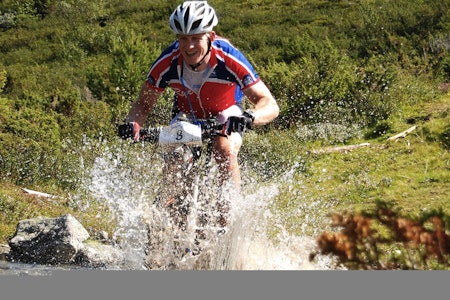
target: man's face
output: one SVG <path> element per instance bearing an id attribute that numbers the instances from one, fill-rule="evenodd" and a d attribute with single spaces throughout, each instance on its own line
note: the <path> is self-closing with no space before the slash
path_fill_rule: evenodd
<path id="1" fill-rule="evenodd" d="M 186 35 L 178 35 L 177 38 L 179 42 L 180 51 L 182 55 L 187 64 L 194 65 L 201 61 L 205 55 L 208 51 L 210 35 L 211 37 L 212 33 L 200 33 L 202 34 Z"/>

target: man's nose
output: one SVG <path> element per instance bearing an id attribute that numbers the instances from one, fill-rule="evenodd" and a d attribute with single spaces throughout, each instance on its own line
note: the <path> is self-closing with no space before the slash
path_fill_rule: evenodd
<path id="1" fill-rule="evenodd" d="M 186 46 L 189 48 L 193 48 L 195 45 L 195 41 L 193 39 L 189 39 L 188 41 L 187 39 Z"/>

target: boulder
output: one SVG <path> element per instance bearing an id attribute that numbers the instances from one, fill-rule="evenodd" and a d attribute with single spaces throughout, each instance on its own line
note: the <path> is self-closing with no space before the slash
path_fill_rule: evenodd
<path id="1" fill-rule="evenodd" d="M 10 249 L 9 245 L 0 244 L 0 261 L 3 260 L 3 261 L 7 259 L 7 256 L 10 250 Z"/>
<path id="2" fill-rule="evenodd" d="M 15 234 L 9 241 L 10 251 L 8 255 L 10 261 L 14 261 L 27 263 L 48 264 L 65 264 L 72 263 L 80 250 L 84 248 L 83 242 L 89 238 L 89 233 L 72 215 L 68 214 L 55 218 L 38 218 L 23 220 L 18 223 Z"/>
<path id="3" fill-rule="evenodd" d="M 83 267 L 90 268 L 110 268 L 115 267 L 121 263 L 124 259 L 122 251 L 115 247 L 111 245 L 104 244 L 100 242 L 96 241 L 88 241 L 84 243 L 84 247 L 80 250 L 76 256 L 74 263 Z"/>

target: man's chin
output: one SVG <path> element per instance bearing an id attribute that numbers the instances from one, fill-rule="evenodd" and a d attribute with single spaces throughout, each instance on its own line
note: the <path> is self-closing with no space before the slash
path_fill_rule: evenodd
<path id="1" fill-rule="evenodd" d="M 189 65 L 195 65 L 200 62 L 200 59 L 185 59 L 185 62 Z"/>

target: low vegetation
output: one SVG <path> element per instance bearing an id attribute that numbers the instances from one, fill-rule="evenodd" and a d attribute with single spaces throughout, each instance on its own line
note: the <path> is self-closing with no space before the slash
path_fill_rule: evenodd
<path id="1" fill-rule="evenodd" d="M 242 165 L 262 184 L 272 180 L 281 183 L 280 193 L 271 208 L 281 222 L 268 231 L 275 241 L 279 228 L 287 229 L 291 234 L 321 235 L 320 230 L 335 230 L 323 216 L 334 213 L 350 212 L 355 215 L 375 210 L 379 202 L 388 203 L 404 218 L 416 219 L 432 211 L 440 211 L 443 218 L 449 214 L 450 124 L 450 54 L 449 17 L 450 1 L 369 0 L 347 1 L 333 0 L 284 1 L 245 0 L 239 1 L 209 0 L 219 15 L 218 33 L 228 38 L 248 56 L 279 102 L 281 109 L 280 117 L 271 124 L 247 135 L 241 158 Z M 115 132 L 135 98 L 152 61 L 174 38 L 167 25 L 168 16 L 180 1 L 56 0 L 7 0 L 0 3 L 0 214 L 0 243 L 5 243 L 13 233 L 18 220 L 39 215 L 52 216 L 70 212 L 77 216 L 92 233 L 102 230 L 110 231 L 114 224 L 106 207 L 86 194 L 74 200 L 90 167 L 104 149 L 120 144 Z M 165 124 L 173 95 L 167 91 L 148 121 L 153 125 Z M 44 199 L 24 194 L 22 186 L 42 191 L 59 197 Z M 414 126 L 418 126 L 403 138 L 391 142 L 387 139 Z M 414 264 L 421 268 L 446 268 L 448 264 L 438 260 L 437 264 Z M 337 147 L 363 145 L 346 151 Z M 349 266 L 363 269 L 360 263 Z"/>
<path id="2" fill-rule="evenodd" d="M 362 214 L 334 214 L 332 225 L 341 228 L 341 232 L 325 232 L 318 237 L 317 241 L 320 254 L 332 254 L 337 256 L 340 262 L 350 269 L 367 269 L 371 270 L 402 269 L 448 269 L 450 256 L 450 235 L 446 233 L 446 225 L 449 221 L 449 217 L 441 211 L 434 211 L 426 213 L 419 219 L 404 218 L 401 213 L 392 209 L 390 204 L 379 202 L 373 211 L 366 211 Z M 313 260 L 318 253 L 312 253 L 309 259 Z"/>

